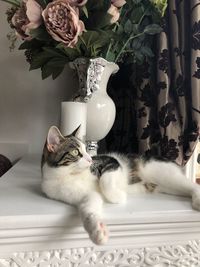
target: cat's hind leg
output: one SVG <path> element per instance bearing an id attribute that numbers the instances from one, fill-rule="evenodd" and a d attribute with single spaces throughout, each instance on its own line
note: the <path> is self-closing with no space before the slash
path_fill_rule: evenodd
<path id="1" fill-rule="evenodd" d="M 108 239 L 108 231 L 106 226 L 102 221 L 102 207 L 103 201 L 101 196 L 99 193 L 93 192 L 83 197 L 78 205 L 78 209 L 85 229 L 88 233 L 90 238 L 94 243 L 98 245 L 102 245 L 106 243 Z"/>
<path id="2" fill-rule="evenodd" d="M 165 193 L 175 195 L 190 197 L 192 198 L 192 205 L 194 209 L 200 210 L 200 186 L 187 179 L 183 172 L 181 168 L 174 163 L 170 162 L 167 162 L 152 160 L 141 165 L 139 171 L 139 175 L 143 182 L 147 184 L 151 183 L 155 185 L 156 191 L 157 192 Z"/>

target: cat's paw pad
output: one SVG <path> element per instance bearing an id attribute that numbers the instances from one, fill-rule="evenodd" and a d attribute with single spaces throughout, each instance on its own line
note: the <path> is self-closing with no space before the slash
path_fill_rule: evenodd
<path id="1" fill-rule="evenodd" d="M 119 190 L 117 191 L 113 191 L 111 195 L 111 193 L 107 195 L 106 194 L 106 198 L 110 203 L 117 204 L 121 204 L 126 203 L 127 198 L 127 194 L 123 191 L 119 191 Z"/>
<path id="2" fill-rule="evenodd" d="M 90 234 L 89 234 L 91 239 L 95 244 L 100 245 L 105 245 L 103 244 L 107 243 L 108 239 L 108 232 L 107 228 L 105 224 L 101 222 L 98 222 L 96 228 L 92 230 Z"/>
<path id="3" fill-rule="evenodd" d="M 102 245 L 106 243 L 108 240 L 108 231 L 106 225 L 99 220 L 97 216 L 92 213 L 85 218 L 84 223 L 84 227 L 85 229 L 88 233 L 90 238 L 94 243 L 98 245 Z"/>
<path id="4" fill-rule="evenodd" d="M 200 190 L 196 190 L 198 191 L 194 191 L 192 195 L 192 206 L 195 210 L 199 210 L 200 212 Z"/>

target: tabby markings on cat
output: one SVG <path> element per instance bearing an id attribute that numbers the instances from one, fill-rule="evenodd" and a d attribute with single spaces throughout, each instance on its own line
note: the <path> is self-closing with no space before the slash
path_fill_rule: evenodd
<path id="1" fill-rule="evenodd" d="M 42 191 L 50 198 L 65 202 L 77 207 L 81 219 L 84 227 L 88 233 L 91 240 L 96 244 L 100 245 L 106 243 L 108 239 L 108 231 L 106 226 L 103 222 L 102 210 L 104 202 L 115 203 L 126 203 L 127 194 L 163 193 L 184 196 L 188 196 L 192 198 L 192 205 L 194 209 L 200 210 L 200 187 L 196 184 L 194 184 L 185 177 L 181 168 L 174 163 L 153 159 L 146 160 L 132 155 L 123 155 L 114 153 L 103 155 L 98 155 L 92 158 L 86 151 L 85 145 L 79 138 L 79 127 L 71 134 L 67 136 L 63 136 L 57 127 L 52 126 L 49 130 L 43 151 L 42 162 Z"/>

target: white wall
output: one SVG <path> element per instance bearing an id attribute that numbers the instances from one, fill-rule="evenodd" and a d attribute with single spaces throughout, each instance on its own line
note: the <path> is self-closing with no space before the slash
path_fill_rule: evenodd
<path id="1" fill-rule="evenodd" d="M 72 71 L 68 69 L 64 74 L 55 81 L 50 78 L 46 80 L 42 81 L 39 70 L 28 72 L 29 66 L 25 59 L 22 51 L 15 50 L 14 52 L 9 52 L 9 42 L 6 36 L 10 29 L 7 23 L 5 13 L 7 6 L 5 3 L 0 2 L 0 86 L 0 153 L 9 156 L 13 161 L 27 150 L 31 153 L 40 153 L 43 145 L 48 128 L 53 124 L 58 125 L 60 113 L 60 102 L 69 99 L 71 93 L 76 86 L 71 78 L 72 76 Z M 28 145 L 26 148 L 26 142 Z"/>

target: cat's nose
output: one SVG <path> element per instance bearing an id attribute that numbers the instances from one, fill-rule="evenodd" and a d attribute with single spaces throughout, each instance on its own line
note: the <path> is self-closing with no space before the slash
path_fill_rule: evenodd
<path id="1" fill-rule="evenodd" d="M 88 160 L 88 162 L 91 163 L 94 161 L 92 159 L 89 155 Z"/>
<path id="2" fill-rule="evenodd" d="M 83 157 L 90 163 L 94 162 L 93 161 L 91 157 L 88 153 L 84 153 Z"/>

